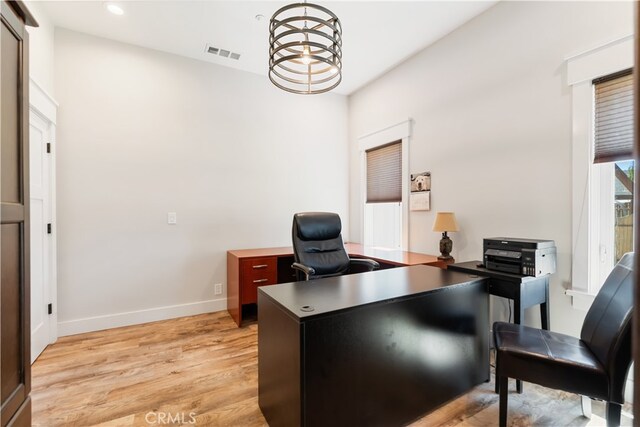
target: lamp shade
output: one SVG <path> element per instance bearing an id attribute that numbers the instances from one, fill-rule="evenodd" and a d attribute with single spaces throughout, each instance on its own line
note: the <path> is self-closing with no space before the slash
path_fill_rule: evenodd
<path id="1" fill-rule="evenodd" d="M 438 212 L 433 226 L 433 231 L 442 232 L 454 232 L 458 231 L 458 225 L 455 216 L 454 212 Z"/>

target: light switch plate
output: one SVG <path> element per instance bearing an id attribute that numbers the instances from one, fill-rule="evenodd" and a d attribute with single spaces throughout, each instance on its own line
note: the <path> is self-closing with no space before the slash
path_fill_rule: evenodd
<path id="1" fill-rule="evenodd" d="M 167 218 L 168 224 L 173 225 L 177 224 L 177 216 L 176 212 L 169 212 L 167 216 Z"/>

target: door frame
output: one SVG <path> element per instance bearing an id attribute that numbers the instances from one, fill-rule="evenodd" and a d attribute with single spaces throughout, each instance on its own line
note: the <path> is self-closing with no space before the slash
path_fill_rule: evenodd
<path id="1" fill-rule="evenodd" d="M 51 145 L 51 150 L 49 156 L 49 204 L 51 228 L 51 235 L 48 241 L 48 245 L 47 252 L 51 258 L 48 261 L 48 268 L 46 272 L 46 280 L 49 287 L 48 291 L 50 302 L 53 307 L 52 313 L 49 320 L 49 343 L 54 343 L 58 337 L 57 266 L 56 199 L 56 136 L 57 110 L 59 105 L 52 96 L 47 93 L 33 78 L 30 78 L 30 87 L 29 110 L 30 114 L 34 114 L 49 124 L 49 142 Z"/>

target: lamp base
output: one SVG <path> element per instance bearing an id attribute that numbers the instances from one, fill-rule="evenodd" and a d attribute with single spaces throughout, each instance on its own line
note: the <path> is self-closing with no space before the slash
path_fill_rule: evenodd
<path id="1" fill-rule="evenodd" d="M 452 250 L 453 245 L 452 241 L 448 236 L 446 231 L 442 233 L 442 238 L 440 241 L 439 247 L 441 254 L 437 259 L 444 261 L 450 261 L 454 259 L 450 254 Z"/>

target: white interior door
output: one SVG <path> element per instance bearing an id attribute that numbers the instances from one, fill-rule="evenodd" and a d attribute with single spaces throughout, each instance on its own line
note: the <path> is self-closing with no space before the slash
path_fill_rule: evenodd
<path id="1" fill-rule="evenodd" d="M 32 111 L 30 115 L 30 184 L 31 256 L 31 363 L 36 359 L 50 342 L 51 318 L 48 305 L 52 302 L 50 274 L 51 248 L 47 227 L 51 218 L 51 186 L 49 156 L 47 152 L 47 145 L 51 140 L 51 124 L 36 113 Z"/>

